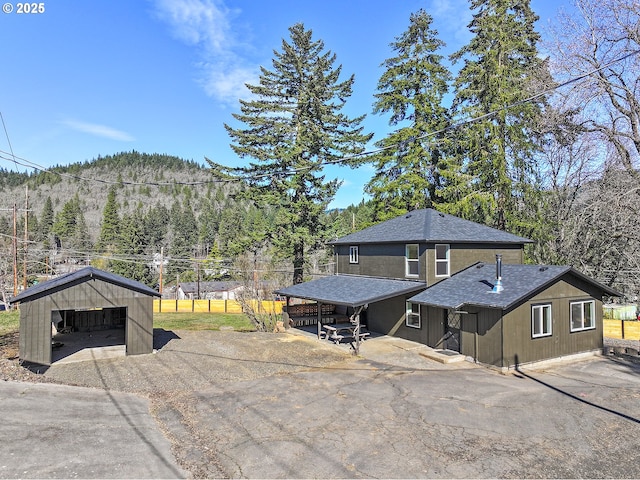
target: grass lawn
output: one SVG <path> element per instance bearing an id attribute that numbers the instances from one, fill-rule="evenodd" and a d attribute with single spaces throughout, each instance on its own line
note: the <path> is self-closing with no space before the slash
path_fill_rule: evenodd
<path id="1" fill-rule="evenodd" d="M 154 328 L 162 328 L 166 330 L 218 330 L 222 327 L 232 327 L 237 331 L 253 331 L 256 329 L 246 315 L 242 314 L 218 313 L 154 313 Z"/>
<path id="2" fill-rule="evenodd" d="M 17 332 L 19 329 L 19 310 L 11 310 L 9 311 L 0 311 L 0 337 L 6 334 Z"/>
<path id="3" fill-rule="evenodd" d="M 154 313 L 154 328 L 162 328 L 168 330 L 218 330 L 222 327 L 232 327 L 237 331 L 254 331 L 255 329 L 249 319 L 243 314 L 215 313 Z M 0 337 L 12 333 L 17 332 L 19 328 L 19 310 L 0 312 Z"/>

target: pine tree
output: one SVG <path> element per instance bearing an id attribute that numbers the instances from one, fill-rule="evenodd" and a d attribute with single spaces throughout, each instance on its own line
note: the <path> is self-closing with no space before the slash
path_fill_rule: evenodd
<path id="1" fill-rule="evenodd" d="M 120 222 L 120 227 L 118 235 L 116 254 L 119 259 L 111 262 L 110 270 L 114 273 L 150 285 L 153 283 L 149 262 L 145 261 L 146 255 L 146 247 L 148 242 L 144 234 L 144 220 L 141 212 L 138 210 L 129 215 L 125 215 Z"/>
<path id="2" fill-rule="evenodd" d="M 149 209 L 143 220 L 145 236 L 148 240 L 148 244 L 151 249 L 156 252 L 159 251 L 165 242 L 169 229 L 169 221 L 170 217 L 169 212 L 164 205 L 160 204 Z"/>
<path id="3" fill-rule="evenodd" d="M 185 201 L 184 206 L 177 202 L 172 205 L 170 216 L 172 238 L 169 252 L 172 259 L 167 272 L 170 277 L 172 277 L 192 266 L 197 240 L 198 229 L 196 220 L 193 211 L 189 202 Z"/>
<path id="4" fill-rule="evenodd" d="M 113 251 L 118 242 L 118 237 L 121 226 L 121 223 L 118 212 L 118 204 L 116 200 L 116 188 L 112 186 L 109 190 L 106 203 L 104 208 L 100 235 L 96 247 L 100 251 Z"/>
<path id="5" fill-rule="evenodd" d="M 465 60 L 454 83 L 455 88 L 454 111 L 459 118 L 473 120 L 462 127 L 457 136 L 459 150 L 458 164 L 471 181 L 465 188 L 471 187 L 455 204 L 447 205 L 445 209 L 473 220 L 489 224 L 502 229 L 522 221 L 518 214 L 519 203 L 527 202 L 527 196 L 531 194 L 532 176 L 535 171 L 533 157 L 537 149 L 531 129 L 535 125 L 544 101 L 543 97 L 524 102 L 533 92 L 534 81 L 545 67 L 538 55 L 537 44 L 539 37 L 534 28 L 537 17 L 530 8 L 530 0 L 471 0 L 471 8 L 476 11 L 469 26 L 473 36 L 470 43 L 450 57 L 454 62 Z"/>
<path id="6" fill-rule="evenodd" d="M 90 238 L 80 200 L 77 193 L 72 199 L 66 202 L 61 211 L 56 215 L 54 223 L 52 227 L 52 231 L 63 248 L 76 250 L 69 255 L 72 257 L 83 259 L 87 256 L 92 247 Z"/>
<path id="7" fill-rule="evenodd" d="M 445 145 L 441 135 L 435 135 L 448 125 L 447 109 L 443 105 L 443 98 L 447 91 L 451 76 L 448 70 L 441 64 L 443 57 L 436 52 L 445 45 L 437 36 L 437 31 L 431 29 L 432 18 L 423 10 L 411 14 L 409 28 L 390 45 L 397 55 L 388 59 L 381 65 L 386 68 L 378 82 L 374 113 L 391 113 L 389 125 L 401 127 L 375 145 L 383 150 L 376 158 L 376 173 L 365 189 L 372 196 L 376 220 L 386 220 L 412 209 L 430 207 L 437 201 L 437 194 L 441 181 L 439 172 L 443 165 L 442 161 Z"/>
<path id="8" fill-rule="evenodd" d="M 49 242 L 55 218 L 55 215 L 53 207 L 53 203 L 49 195 L 45 200 L 41 214 L 40 219 L 38 226 L 38 238 L 42 239 L 45 245 L 45 248 L 49 248 L 50 243 Z"/>
<path id="9" fill-rule="evenodd" d="M 323 41 L 312 39 L 312 32 L 299 23 L 289 28 L 291 41 L 282 40 L 282 51 L 274 51 L 272 70 L 262 67 L 258 85 L 247 85 L 255 99 L 240 102 L 241 113 L 232 116 L 246 127 L 225 126 L 232 140 L 232 150 L 242 158 L 251 158 L 257 161 L 244 168 L 233 169 L 232 173 L 248 178 L 248 196 L 260 206 L 275 205 L 282 206 L 281 214 L 273 231 L 273 241 L 282 254 L 293 258 L 293 283 L 302 283 L 306 252 L 324 240 L 326 228 L 322 220 L 327 205 L 333 198 L 340 184 L 339 180 L 326 181 L 322 173 L 324 164 L 332 162 L 354 165 L 355 161 L 340 160 L 345 156 L 360 153 L 371 136 L 363 133 L 362 121 L 364 116 L 350 118 L 341 111 L 352 92 L 353 75 L 344 81 L 340 81 L 342 66 L 334 67 L 336 55 L 330 51 L 325 51 Z"/>

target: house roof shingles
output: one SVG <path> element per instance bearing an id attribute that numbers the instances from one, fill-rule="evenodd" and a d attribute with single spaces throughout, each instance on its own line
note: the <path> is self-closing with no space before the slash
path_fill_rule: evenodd
<path id="1" fill-rule="evenodd" d="M 414 281 L 390 279 L 351 275 L 335 275 L 324 277 L 288 287 L 275 291 L 276 294 L 292 297 L 320 301 L 318 302 L 356 307 L 404 294 L 410 294 L 420 290 L 426 288 L 426 283 Z"/>
<path id="2" fill-rule="evenodd" d="M 91 267 L 84 268 L 38 284 L 31 287 L 9 300 L 9 303 L 14 303 L 28 301 L 44 296 L 51 292 L 61 290 L 68 287 L 85 281 L 94 278 L 151 296 L 161 296 L 158 292 L 151 288 L 139 282 L 115 274 Z"/>
<path id="3" fill-rule="evenodd" d="M 340 238 L 329 243 L 336 245 L 374 243 L 438 242 L 449 243 L 489 243 L 518 244 L 533 243 L 529 239 L 463 219 L 431 209 L 416 210 Z"/>
<path id="4" fill-rule="evenodd" d="M 410 302 L 444 308 L 455 309 L 467 305 L 471 305 L 489 308 L 508 309 L 548 286 L 566 274 L 571 274 L 600 288 L 604 293 L 614 296 L 620 296 L 618 292 L 595 281 L 569 266 L 512 265 L 508 264 L 502 264 L 502 280 L 503 290 L 499 293 L 492 292 L 496 279 L 496 269 L 494 264 L 477 263 L 434 285 L 409 299 Z"/>

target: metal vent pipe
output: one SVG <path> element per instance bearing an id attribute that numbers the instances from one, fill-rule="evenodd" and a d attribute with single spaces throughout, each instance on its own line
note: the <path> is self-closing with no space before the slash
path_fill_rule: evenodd
<path id="1" fill-rule="evenodd" d="M 492 291 L 495 293 L 499 293 L 503 291 L 502 278 L 502 254 L 496 254 L 496 280 Z"/>

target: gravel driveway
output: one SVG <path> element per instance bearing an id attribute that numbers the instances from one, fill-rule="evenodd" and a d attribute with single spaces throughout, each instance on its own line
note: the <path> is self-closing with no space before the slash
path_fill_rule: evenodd
<path id="1" fill-rule="evenodd" d="M 640 476 L 640 449 L 636 446 L 640 433 L 640 365 L 617 358 L 604 357 L 540 371 L 502 375 L 468 363 L 444 365 L 420 356 L 420 346 L 388 337 L 366 340 L 357 359 L 340 347 L 298 334 L 175 331 L 157 333 L 155 354 L 52 366 L 40 380 L 137 394 L 149 399 L 153 416 L 172 445 L 172 452 L 180 466 L 193 477 L 242 478 L 442 478 L 601 477 L 630 478 Z"/>

